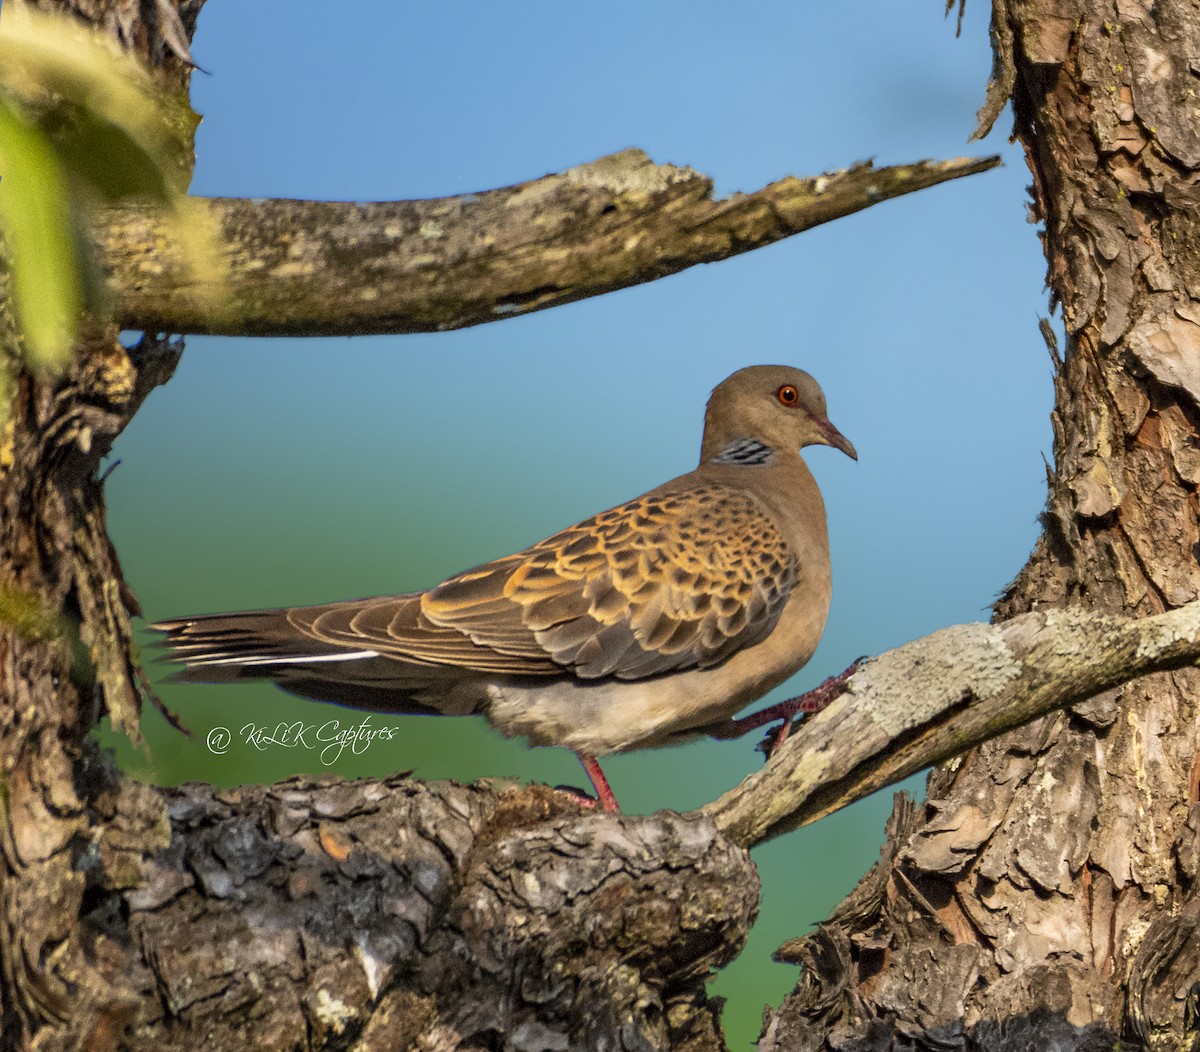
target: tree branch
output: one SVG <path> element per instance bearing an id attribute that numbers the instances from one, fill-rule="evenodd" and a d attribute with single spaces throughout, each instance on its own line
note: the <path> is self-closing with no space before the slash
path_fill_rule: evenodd
<path id="1" fill-rule="evenodd" d="M 976 623 L 949 627 L 876 657 L 849 680 L 847 693 L 789 737 L 766 766 L 702 809 L 732 841 L 747 848 L 809 823 L 897 781 L 1054 710 L 1076 704 L 1140 676 L 1195 664 L 1200 657 L 1200 601 L 1140 620 L 1071 608 L 1026 614 L 996 625 Z"/>
<path id="2" fill-rule="evenodd" d="M 632 149 L 514 187 L 438 199 L 369 203 L 214 198 L 204 202 L 219 228 L 228 268 L 225 287 L 200 285 L 181 263 L 178 247 L 167 243 L 162 223 L 150 209 L 121 208 L 105 211 L 94 234 L 115 300 L 115 316 L 123 328 L 156 332 L 255 335 L 336 335 L 441 331 L 490 322 L 627 287 L 754 249 L 891 198 L 998 166 L 998 156 L 875 168 L 868 162 L 810 179 L 788 177 L 754 192 L 713 200 L 711 179 L 691 169 L 653 163 L 641 150 Z"/>

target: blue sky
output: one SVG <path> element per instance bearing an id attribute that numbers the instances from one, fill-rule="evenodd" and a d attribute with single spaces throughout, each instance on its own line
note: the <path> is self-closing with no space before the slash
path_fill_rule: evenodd
<path id="1" fill-rule="evenodd" d="M 408 590 L 520 546 L 695 466 L 704 400 L 715 383 L 745 364 L 784 361 L 810 370 L 824 387 L 833 421 L 858 447 L 859 463 L 820 448 L 808 456 L 828 505 L 836 590 L 826 637 L 814 660 L 789 686 L 800 691 L 851 662 L 954 622 L 985 619 L 992 598 L 1019 570 L 1035 539 L 1049 448 L 1050 366 L 1036 323 L 1046 308 L 1040 247 L 1025 212 L 1027 173 L 1020 151 L 1000 135 L 968 145 L 990 67 L 984 5 L 969 5 L 961 40 L 936 4 L 691 3 L 346 5 L 208 0 L 195 39 L 194 105 L 202 114 L 193 193 L 362 200 L 438 196 L 515 183 L 632 146 L 712 175 L 719 193 L 746 191 L 788 174 L 811 175 L 873 157 L 879 164 L 1000 151 L 1006 167 L 871 209 L 756 253 L 590 301 L 457 333 L 327 340 L 191 339 L 175 379 L 151 397 L 114 452 L 123 462 L 107 483 L 112 527 L 127 574 L 150 618 Z M 744 955 L 719 982 L 734 1048 L 754 1037 L 763 1000 L 779 1001 L 796 971 L 766 962 L 772 949 L 826 914 L 876 856 L 891 795 L 880 797 L 756 852 L 765 885 L 763 916 Z M 164 695 L 201 734 L 189 744 L 147 718 L 153 758 L 128 761 L 158 779 L 258 780 L 321 767 L 312 756 L 210 754 L 202 746 L 206 729 L 252 711 L 266 721 L 310 711 L 270 688 L 165 687 Z M 513 776 L 579 784 L 575 760 L 559 750 L 526 751 L 470 721 L 406 720 L 398 740 L 336 768 L 348 776 L 415 767 L 421 777 Z M 606 765 L 618 796 L 630 811 L 695 807 L 730 787 L 759 761 L 746 741 L 616 757 Z"/>

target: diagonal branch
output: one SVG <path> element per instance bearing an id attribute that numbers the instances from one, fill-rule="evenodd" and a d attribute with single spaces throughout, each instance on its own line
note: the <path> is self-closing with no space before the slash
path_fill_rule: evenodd
<path id="1" fill-rule="evenodd" d="M 229 271 L 224 289 L 199 285 L 165 237 L 162 221 L 149 209 L 121 208 L 104 212 L 94 234 L 115 300 L 115 317 L 123 328 L 156 332 L 255 335 L 342 335 L 439 331 L 481 324 L 601 294 L 746 252 L 888 199 L 998 166 L 998 156 L 875 168 L 869 162 L 811 179 L 788 177 L 750 193 L 714 200 L 711 179 L 691 169 L 653 163 L 642 151 L 633 149 L 517 186 L 439 199 L 369 203 L 214 198 L 205 202 L 219 227 Z"/>
<path id="2" fill-rule="evenodd" d="M 793 733 L 765 767 L 698 812 L 712 817 L 723 832 L 742 847 L 752 846 L 813 821 L 886 786 L 1054 710 L 1073 705 L 1145 674 L 1179 668 L 1200 661 L 1200 600 L 1159 615 L 1139 619 L 1075 609 L 1029 613 L 995 625 L 975 623 L 949 627 L 878 656 L 849 680 L 848 692 Z"/>

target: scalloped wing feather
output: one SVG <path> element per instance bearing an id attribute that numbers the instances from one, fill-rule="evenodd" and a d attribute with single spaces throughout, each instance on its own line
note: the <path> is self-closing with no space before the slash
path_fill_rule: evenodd
<path id="1" fill-rule="evenodd" d="M 797 579 L 797 562 L 765 507 L 748 493 L 720 485 L 701 485 L 670 492 L 654 492 L 586 520 L 521 552 L 455 576 L 421 596 L 417 626 L 391 624 L 386 640 L 367 639 L 382 652 L 485 669 L 475 663 L 478 648 L 525 661 L 540 670 L 548 660 L 585 678 L 637 679 L 671 671 L 719 664 L 733 653 L 761 641 L 775 625 Z M 452 630 L 467 637 L 459 650 L 436 630 Z M 356 633 L 354 643 L 368 641 Z"/>

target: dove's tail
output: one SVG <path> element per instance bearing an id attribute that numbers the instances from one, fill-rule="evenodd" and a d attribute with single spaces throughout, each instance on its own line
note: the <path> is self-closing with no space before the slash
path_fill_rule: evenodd
<path id="1" fill-rule="evenodd" d="M 169 651 L 169 660 L 184 667 L 169 678 L 174 682 L 225 683 L 249 679 L 267 679 L 291 693 L 317 700 L 372 711 L 425 714 L 470 711 L 470 707 L 434 706 L 424 701 L 424 690 L 452 671 L 414 666 L 384 657 L 365 643 L 359 646 L 325 641 L 299 629 L 293 622 L 294 617 L 325 608 L 304 607 L 208 615 L 164 620 L 149 627 L 165 635 L 162 645 Z"/>
<path id="2" fill-rule="evenodd" d="M 165 634 L 163 645 L 171 651 L 169 660 L 186 666 L 173 679 L 185 682 L 226 682 L 248 677 L 270 677 L 279 668 L 359 660 L 378 656 L 377 652 L 368 648 L 354 649 L 316 639 L 300 631 L 290 622 L 287 608 L 200 616 L 162 621 L 149 627 Z"/>

